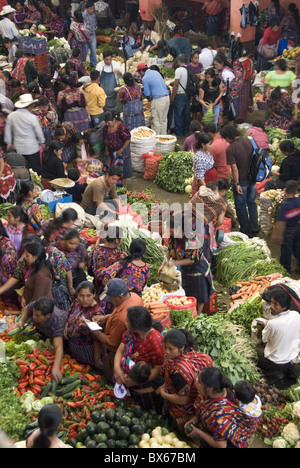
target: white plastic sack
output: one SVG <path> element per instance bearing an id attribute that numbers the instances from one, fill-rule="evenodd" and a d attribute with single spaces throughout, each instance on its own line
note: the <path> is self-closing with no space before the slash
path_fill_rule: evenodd
<path id="1" fill-rule="evenodd" d="M 272 199 L 264 196 L 264 191 L 260 196 L 260 223 L 262 232 L 268 234 L 272 231 L 273 227 L 272 220 L 273 220 L 272 211 Z"/>
<path id="2" fill-rule="evenodd" d="M 156 137 L 156 141 L 155 150 L 161 153 L 170 153 L 175 151 L 175 148 L 177 140 L 176 136 L 168 135 L 157 135 Z M 168 141 L 159 141 L 158 137 L 159 138 L 164 139 Z"/>
<path id="3" fill-rule="evenodd" d="M 145 169 L 145 161 L 140 159 L 142 155 L 146 153 L 151 151 L 155 151 L 156 137 L 156 133 L 148 127 L 138 127 L 138 128 L 131 130 L 130 150 L 132 166 L 133 170 L 140 173 L 144 173 Z M 151 136 L 143 138 L 135 135 L 141 130 L 146 130 L 151 131 Z"/>
<path id="4" fill-rule="evenodd" d="M 248 236 L 240 232 L 232 232 L 228 233 L 224 233 L 224 237 L 222 243 L 219 244 L 219 248 L 223 249 L 224 248 L 231 245 L 237 244 L 238 242 L 230 238 L 233 237 L 239 237 L 244 242 L 245 242 L 250 239 L 249 238 Z"/>
<path id="5" fill-rule="evenodd" d="M 82 207 L 76 203 L 57 203 L 55 209 L 55 217 L 59 217 L 64 210 L 68 208 L 72 208 L 76 211 L 78 215 L 78 219 L 75 221 L 74 226 L 75 227 L 79 228 L 83 228 L 85 224 L 86 213 Z"/>

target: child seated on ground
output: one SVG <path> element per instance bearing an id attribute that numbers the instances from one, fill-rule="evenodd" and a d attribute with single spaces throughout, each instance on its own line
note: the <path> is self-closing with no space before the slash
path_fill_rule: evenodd
<path id="1" fill-rule="evenodd" d="M 251 418 L 259 418 L 262 413 L 262 403 L 258 395 L 256 395 L 254 387 L 249 382 L 245 381 L 238 381 L 234 387 L 235 394 L 238 401 L 238 405 L 241 411 L 247 416 Z"/>

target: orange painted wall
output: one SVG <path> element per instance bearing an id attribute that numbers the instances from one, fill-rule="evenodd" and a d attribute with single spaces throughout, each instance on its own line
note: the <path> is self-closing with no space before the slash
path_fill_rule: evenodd
<path id="1" fill-rule="evenodd" d="M 231 0 L 231 32 L 234 32 L 236 34 L 241 33 L 243 42 L 253 41 L 255 38 L 255 27 L 246 26 L 248 27 L 244 29 L 240 28 L 241 18 L 241 14 L 239 10 L 242 6 L 244 2 L 247 6 L 250 0 L 243 2 L 243 0 Z M 271 6 L 271 0 L 259 0 L 259 11 L 263 11 L 267 7 Z M 294 0 L 281 0 L 281 5 L 287 10 L 288 5 Z"/>

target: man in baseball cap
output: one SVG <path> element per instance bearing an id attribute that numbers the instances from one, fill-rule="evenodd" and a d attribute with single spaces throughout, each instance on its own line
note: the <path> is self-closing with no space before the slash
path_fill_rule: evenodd
<path id="1" fill-rule="evenodd" d="M 140 296 L 135 293 L 128 291 L 127 283 L 123 280 L 118 278 L 109 280 L 102 295 L 100 296 L 100 300 L 105 302 L 109 301 L 113 304 L 114 308 L 113 312 L 109 315 L 102 316 L 97 322 L 103 327 L 104 331 L 96 331 L 92 332 L 95 338 L 102 347 L 106 348 L 106 355 L 104 361 L 104 378 L 108 381 L 113 382 L 114 360 L 115 354 L 122 341 L 123 334 L 127 329 L 127 308 L 135 306 L 143 306 L 143 302 Z"/>
<path id="2" fill-rule="evenodd" d="M 148 65 L 146 63 L 142 62 L 138 64 L 136 71 L 137 73 L 141 71 L 145 71 L 144 72 L 148 69 Z M 142 73 L 141 75 L 143 76 Z"/>
<path id="3" fill-rule="evenodd" d="M 148 68 L 147 64 L 143 62 L 140 62 L 137 67 L 136 72 L 141 76 L 144 88 L 144 94 L 149 101 L 151 101 L 151 128 L 158 134 L 163 135 L 167 135 L 168 114 L 170 102 L 169 90 L 162 76 L 158 71 Z"/>
<path id="4" fill-rule="evenodd" d="M 113 303 L 112 301 L 119 296 L 122 296 L 127 294 L 128 292 L 127 285 L 125 281 L 121 279 L 117 278 L 109 280 L 101 296 L 100 295 L 100 300 L 104 302 L 108 302 L 109 301 Z"/>

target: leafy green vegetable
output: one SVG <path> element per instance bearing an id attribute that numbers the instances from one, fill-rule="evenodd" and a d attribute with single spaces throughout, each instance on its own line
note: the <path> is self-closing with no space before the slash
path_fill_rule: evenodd
<path id="1" fill-rule="evenodd" d="M 24 432 L 29 421 L 30 417 L 26 413 L 25 409 L 20 403 L 17 394 L 11 391 L 5 390 L 0 390 L 0 412 L 1 416 L 0 421 L 0 429 L 10 438 L 14 441 L 22 440 L 24 436 Z"/>
<path id="2" fill-rule="evenodd" d="M 157 176 L 155 182 L 159 187 L 169 192 L 178 193 L 184 193 L 186 184 L 185 180 L 193 176 L 193 157 L 192 153 L 181 151 L 167 154 L 160 160 L 158 168 Z"/>
<path id="3" fill-rule="evenodd" d="M 258 271 L 260 271 L 267 262 L 267 258 L 263 251 L 259 249 L 254 245 L 249 245 L 244 242 L 229 246 L 221 250 L 216 256 L 216 273 L 215 278 L 217 282 L 226 286 L 230 287 L 234 285 L 239 281 L 247 280 L 254 276 L 259 276 Z"/>
<path id="4" fill-rule="evenodd" d="M 198 350 L 209 355 L 213 360 L 214 366 L 218 368 L 234 383 L 239 380 L 247 380 L 253 383 L 257 382 L 260 378 L 258 370 L 256 366 L 256 354 L 250 338 L 244 328 L 233 324 L 217 313 L 211 317 L 203 314 L 191 321 L 191 319 L 180 327 L 189 330 L 193 336 Z"/>
<path id="5" fill-rule="evenodd" d="M 182 325 L 188 320 L 193 320 L 193 315 L 191 309 L 182 310 L 170 309 L 170 315 L 172 322 L 172 326 L 175 328 L 181 328 Z"/>
<path id="6" fill-rule="evenodd" d="M 226 318 L 233 323 L 237 325 L 241 325 L 251 334 L 251 328 L 253 320 L 262 316 L 262 300 L 260 295 L 258 293 L 254 295 L 243 304 L 242 304 L 231 312 L 231 313 L 226 315 Z"/>
<path id="7" fill-rule="evenodd" d="M 6 348 L 6 355 L 11 358 L 14 357 L 15 359 L 22 358 L 25 356 L 23 355 L 30 354 L 37 346 L 37 342 L 33 340 L 28 340 L 28 341 L 18 344 L 17 344 L 13 341 L 7 342 L 5 346 Z"/>

